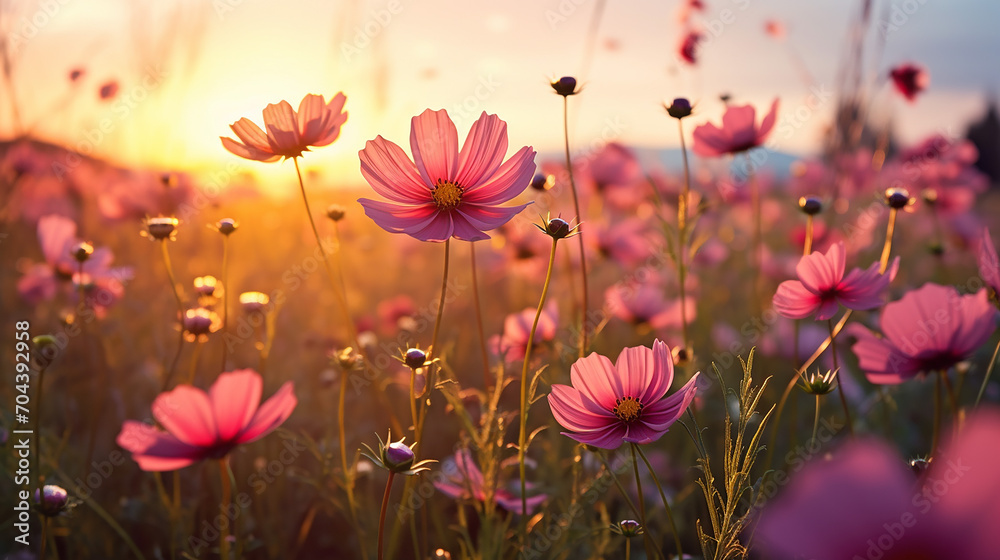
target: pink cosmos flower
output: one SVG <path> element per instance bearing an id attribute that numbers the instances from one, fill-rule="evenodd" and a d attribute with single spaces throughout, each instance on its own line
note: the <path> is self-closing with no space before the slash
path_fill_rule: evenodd
<path id="1" fill-rule="evenodd" d="M 697 61 L 697 54 L 696 49 L 704 37 L 700 31 L 694 30 L 689 30 L 683 37 L 678 47 L 678 53 L 681 59 L 685 62 L 694 65 Z"/>
<path id="2" fill-rule="evenodd" d="M 883 560 L 947 559 L 952 560 L 984 560 L 995 557 L 1000 541 L 1000 479 L 996 475 L 995 443 L 1000 436 L 1000 414 L 993 408 L 972 416 L 957 438 L 948 444 L 921 477 L 915 475 L 892 448 L 876 440 L 851 441 L 835 452 L 832 459 L 818 459 L 808 464 L 792 478 L 785 491 L 765 507 L 760 519 L 757 541 L 769 559 L 784 560 L 807 558 L 818 560 L 843 560 L 853 558 L 876 558 Z"/>
<path id="3" fill-rule="evenodd" d="M 537 308 L 526 308 L 520 312 L 511 314 L 505 318 L 502 336 L 491 337 L 490 342 L 493 351 L 508 361 L 518 361 L 524 359 L 532 324 Z M 550 303 L 542 310 L 535 333 L 533 347 L 555 340 L 558 323 L 558 310 L 554 303 Z"/>
<path id="4" fill-rule="evenodd" d="M 245 369 L 221 374 L 207 392 L 189 385 L 182 385 L 157 397 L 152 404 L 152 415 L 166 431 L 160 430 L 142 422 L 126 421 L 116 441 L 119 445 L 132 453 L 140 468 L 147 471 L 163 471 L 176 470 L 205 459 L 220 459 L 230 453 L 236 446 L 258 440 L 274 430 L 288 418 L 297 404 L 292 382 L 287 382 L 269 399 L 261 405 L 262 379 L 254 370 Z"/>
<path id="5" fill-rule="evenodd" d="M 795 269 L 799 279 L 782 282 L 773 298 L 773 305 L 780 315 L 793 319 L 801 319 L 813 315 L 820 321 L 832 318 L 839 309 L 839 303 L 853 310 L 864 310 L 879 307 L 882 303 L 882 294 L 888 286 L 898 264 L 898 256 L 887 274 L 878 273 L 879 263 L 873 263 L 867 270 L 853 269 L 845 278 L 844 273 L 846 258 L 844 243 L 840 242 L 831 246 L 825 254 L 816 252 L 801 258 Z"/>
<path id="6" fill-rule="evenodd" d="M 673 363 L 670 350 L 665 343 L 656 339 L 652 349 L 644 347 L 624 348 L 614 365 L 606 357 L 593 353 L 576 361 L 571 368 L 572 386 L 554 384 L 548 398 L 553 417 L 568 431 L 563 434 L 579 442 L 606 449 L 615 449 L 625 442 L 644 444 L 654 441 L 661 437 L 689 406 L 696 393 L 697 372 L 677 393 L 663 399 L 673 381 Z"/>
<path id="7" fill-rule="evenodd" d="M 349 114 L 342 111 L 347 97 L 339 91 L 327 104 L 322 95 L 308 94 L 301 100 L 297 113 L 287 101 L 267 105 L 263 112 L 265 132 L 247 118 L 242 118 L 230 126 L 240 141 L 225 137 L 220 137 L 224 147 L 233 154 L 247 159 L 265 162 L 273 162 L 283 157 L 287 159 L 300 156 L 311 147 L 319 147 L 329 145 L 339 137 L 341 128 Z"/>
<path id="8" fill-rule="evenodd" d="M 40 218 L 37 228 L 38 237 L 46 263 L 32 265 L 18 282 L 17 286 L 19 294 L 28 303 L 34 305 L 42 301 L 53 299 L 62 285 L 70 289 L 66 291 L 71 299 L 77 297 L 77 286 L 82 283 L 85 288 L 88 306 L 97 307 L 91 300 L 92 290 L 102 291 L 102 308 L 110 305 L 121 298 L 122 282 L 132 278 L 132 269 L 128 267 L 112 268 L 113 255 L 109 248 L 103 247 L 95 249 L 83 266 L 83 276 L 80 275 L 80 264 L 71 256 L 71 249 L 82 241 L 76 237 L 77 226 L 72 220 L 58 215 L 51 215 Z"/>
<path id="9" fill-rule="evenodd" d="M 474 463 L 471 452 L 467 449 L 461 449 L 451 458 L 447 459 L 442 463 L 441 472 L 446 478 L 434 480 L 434 485 L 438 490 L 455 499 L 469 499 L 481 502 L 485 500 L 484 483 L 483 475 L 479 468 Z M 494 498 L 497 505 L 508 511 L 523 515 L 520 493 L 513 493 L 501 487 L 495 489 Z M 526 502 L 529 514 L 549 497 L 544 494 L 527 497 Z"/>
<path id="10" fill-rule="evenodd" d="M 989 339 L 995 329 L 996 309 L 990 304 L 986 289 L 973 294 L 960 296 L 955 288 L 929 283 L 918 289 L 907 293 L 898 301 L 887 304 L 881 313 L 880 324 L 883 336 L 878 337 L 863 327 L 853 331 L 859 338 L 852 348 L 859 360 L 859 366 L 872 384 L 898 384 L 921 373 L 945 370 L 964 360 Z"/>
<path id="11" fill-rule="evenodd" d="M 390 202 L 359 198 L 367 215 L 385 230 L 394 233 L 405 233 L 419 240 L 441 242 L 453 237 L 468 241 L 490 239 L 485 232 L 502 226 L 528 204 L 506 207 L 498 205 L 516 197 L 529 185 L 535 170 L 534 151 L 528 145 L 504 162 L 508 146 L 506 123 L 495 115 L 483 114 L 472 126 L 464 144 L 459 151 L 456 127 L 445 110 L 434 111 L 429 109 L 412 119 L 410 141 L 413 158 L 412 162 L 399 146 L 379 136 L 359 152 L 362 174 L 375 191 Z"/>
<path id="12" fill-rule="evenodd" d="M 680 300 L 668 300 L 664 294 L 664 287 L 657 282 L 618 283 L 608 288 L 605 294 L 605 302 L 611 315 L 640 327 L 658 330 L 681 326 L 682 315 Z M 686 309 L 688 322 L 694 320 L 696 312 L 694 298 L 688 297 L 686 301 Z"/>
<path id="13" fill-rule="evenodd" d="M 929 75 L 923 68 L 911 63 L 906 63 L 893 68 L 890 72 L 890 76 L 896 89 L 902 94 L 907 101 L 913 102 L 918 94 L 928 87 L 930 80 Z"/>
<path id="14" fill-rule="evenodd" d="M 977 256 L 977 260 L 979 273 L 985 284 L 993 290 L 995 294 L 1000 294 L 1000 259 L 991 238 L 988 228 L 984 228 L 980 240 Z"/>
<path id="15" fill-rule="evenodd" d="M 775 124 L 778 105 L 779 100 L 775 99 L 768 113 L 758 127 L 755 122 L 756 113 L 754 107 L 749 105 L 741 106 L 730 106 L 726 111 L 723 117 L 723 126 L 720 128 L 713 124 L 707 123 L 696 127 L 692 134 L 693 140 L 692 150 L 697 154 L 704 157 L 712 157 L 742 152 L 761 145 L 767 137 Z"/>

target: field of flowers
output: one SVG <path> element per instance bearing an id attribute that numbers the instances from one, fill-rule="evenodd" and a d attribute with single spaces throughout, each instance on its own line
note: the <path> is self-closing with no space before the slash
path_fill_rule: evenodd
<path id="1" fill-rule="evenodd" d="M 296 198 L 270 198 L 232 167 L 207 179 L 182 172 L 128 168 L 26 135 L 0 142 L 0 354 L 5 372 L 0 387 L 1 551 L 10 559 L 278 559 L 311 558 L 597 559 L 610 558 L 984 560 L 1000 557 L 999 386 L 995 370 L 1000 272 L 996 185 L 976 165 L 980 153 L 970 140 L 943 133 L 907 146 L 870 120 L 862 87 L 841 94 L 824 153 L 781 168 L 769 141 L 783 126 L 784 99 L 756 107 L 734 95 L 693 101 L 670 91 L 654 126 L 682 143 L 676 164 L 616 141 L 573 146 L 568 129 L 588 85 L 568 75 L 541 85 L 566 124 L 565 154 L 509 143 L 508 122 L 487 107 L 466 130 L 435 105 L 411 117 L 409 138 L 374 135 L 362 145 L 342 147 L 341 132 L 352 126 L 352 91 L 315 92 L 270 104 L 217 132 L 232 162 L 265 162 L 294 179 Z M 366 184 L 330 189 L 309 158 L 334 147 L 354 153 Z M 930 82 L 918 63 L 889 65 L 877 80 L 900 103 L 917 103 Z M 677 55 L 695 65 L 702 32 L 695 23 L 703 3 L 690 1 Z M 98 94 L 114 99 L 117 89 L 105 84 Z"/>

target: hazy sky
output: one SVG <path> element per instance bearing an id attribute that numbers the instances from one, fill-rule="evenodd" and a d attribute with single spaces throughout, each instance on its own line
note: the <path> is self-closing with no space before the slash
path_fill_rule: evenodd
<path id="1" fill-rule="evenodd" d="M 816 148 L 832 108 L 838 66 L 844 57 L 848 22 L 860 2 L 843 0 L 708 0 L 706 12 L 695 18 L 707 36 L 696 67 L 680 63 L 675 53 L 682 34 L 676 19 L 679 1 L 607 1 L 588 69 L 583 66 L 589 26 L 598 2 L 587 0 L 452 1 L 448 0 L 295 1 L 235 0 L 44 0 L 40 2 L 7 0 L 0 27 L 13 49 L 15 95 L 21 112 L 21 130 L 71 146 L 93 146 L 96 151 L 122 161 L 183 168 L 211 168 L 235 161 L 218 143 L 230 123 L 245 115 L 259 123 L 264 105 L 287 98 L 295 106 L 304 94 L 345 92 L 350 116 L 339 141 L 308 156 L 306 163 L 354 183 L 359 180 L 356 151 L 378 134 L 406 145 L 410 117 L 429 107 L 449 109 L 462 136 L 483 109 L 508 121 L 512 149 L 528 143 L 543 151 L 561 147 L 561 101 L 546 84 L 549 78 L 569 74 L 585 80 L 584 94 L 571 99 L 573 145 L 580 149 L 601 136 L 644 146 L 676 146 L 676 127 L 663 113 L 661 101 L 683 95 L 699 103 L 689 126 L 721 117 L 720 92 L 730 93 L 735 101 L 765 107 L 775 97 L 781 97 L 780 118 L 796 132 L 778 143 L 777 149 L 805 154 Z M 934 132 L 961 134 L 968 120 L 982 113 L 985 93 L 1000 88 L 996 56 L 1000 51 L 1000 4 L 994 0 L 875 0 L 877 18 L 893 25 L 871 31 L 869 61 L 881 36 L 886 40 L 881 59 L 868 67 L 882 77 L 897 62 L 915 60 L 930 69 L 932 88 L 913 105 L 883 89 L 875 96 L 875 115 L 893 119 L 904 141 Z M 8 89 L 0 97 L 0 136 L 15 134 Z M 97 100 L 97 88 L 108 79 L 121 82 L 119 97 L 106 103 Z M 783 42 L 764 34 L 765 20 L 781 20 L 789 32 Z M 287 173 L 284 165 L 247 163 L 245 168 L 270 176 Z M 74 66 L 87 71 L 74 89 L 66 77 Z"/>

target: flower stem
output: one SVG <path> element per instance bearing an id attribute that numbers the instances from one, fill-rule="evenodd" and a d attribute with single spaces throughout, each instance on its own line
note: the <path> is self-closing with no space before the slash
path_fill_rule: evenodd
<path id="1" fill-rule="evenodd" d="M 636 454 L 637 443 L 630 443 L 631 455 L 632 463 L 636 482 L 638 506 L 638 512 L 640 519 L 640 523 L 643 529 L 644 535 L 644 541 L 647 551 L 647 557 L 652 558 L 650 539 L 646 519 L 644 499 Z"/>
<path id="2" fill-rule="evenodd" d="M 584 357 L 588 343 L 588 329 L 587 325 L 588 307 L 588 283 L 585 250 L 581 228 L 577 233 L 580 255 L 581 275 L 583 292 L 582 297 L 580 328 L 580 339 L 579 358 Z M 580 211 L 579 200 L 574 178 L 569 146 L 568 119 L 568 96 L 563 96 L 564 101 L 563 114 L 565 158 L 577 222 L 578 224 L 582 223 L 583 217 Z"/>
<path id="3" fill-rule="evenodd" d="M 957 421 L 959 412 L 958 403 L 955 392 L 953 389 L 951 381 L 946 370 L 941 370 L 940 375 L 943 381 L 949 403 L 949 406 L 952 412 L 955 421 Z"/>
<path id="4" fill-rule="evenodd" d="M 42 454 L 40 430 L 40 420 L 42 413 L 43 395 L 45 367 L 39 367 L 38 386 L 36 397 L 35 414 L 33 421 L 32 433 L 35 443 L 35 453 L 39 459 L 37 463 L 40 467 Z M 34 484 L 34 489 L 40 489 L 40 468 L 37 468 L 33 472 Z"/>
<path id="5" fill-rule="evenodd" d="M 812 433 L 811 437 L 810 442 L 815 442 L 817 437 L 821 403 L 820 395 L 816 394 L 815 397 L 815 411 L 813 427 Z"/>
<path id="6" fill-rule="evenodd" d="M 197 371 L 197 366 L 201 348 L 203 342 L 195 342 L 191 357 L 189 372 L 187 380 L 187 384 L 194 385 Z"/>
<path id="7" fill-rule="evenodd" d="M 230 545 L 229 541 L 230 529 L 230 522 L 227 517 L 230 511 L 232 490 L 231 483 L 228 472 L 227 458 L 218 459 L 218 464 L 220 473 L 222 488 L 222 502 L 220 507 L 222 516 L 227 519 L 225 524 L 220 533 L 220 556 L 222 560 L 230 560 Z"/>
<path id="8" fill-rule="evenodd" d="M 519 426 L 518 455 L 521 496 L 521 539 L 522 547 L 526 544 L 527 538 L 526 522 L 528 515 L 526 493 L 526 468 L 525 464 L 527 441 L 528 387 L 528 372 L 536 329 L 543 309 L 551 281 L 558 239 L 553 237 L 543 288 L 530 331 L 521 373 Z"/>
<path id="9" fill-rule="evenodd" d="M 674 535 L 675 545 L 677 549 L 677 556 L 679 559 L 683 558 L 683 552 L 680 537 L 671 508 L 663 490 L 662 486 L 658 479 L 653 468 L 641 448 L 635 444 L 633 444 L 646 466 L 658 490 Z"/>
<path id="10" fill-rule="evenodd" d="M 38 555 L 39 560 L 45 560 L 46 553 L 46 549 L 48 537 L 48 532 L 49 520 L 47 516 L 42 516 L 42 522 L 39 557 Z"/>
<path id="11" fill-rule="evenodd" d="M 392 484 L 395 473 L 390 471 L 388 477 L 385 489 L 380 513 L 378 533 L 378 537 L 377 560 L 383 560 L 383 539 L 385 520 L 390 494 Z"/>
<path id="12" fill-rule="evenodd" d="M 171 286 L 171 290 L 175 298 L 178 308 L 178 320 L 183 322 L 184 310 L 184 304 L 180 294 L 171 263 L 167 246 L 167 238 L 160 241 L 162 256 L 168 277 Z M 164 380 L 163 390 L 167 389 L 170 381 L 174 375 L 183 345 L 183 328 L 179 338 L 178 349 L 167 375 Z"/>
<path id="13" fill-rule="evenodd" d="M 753 300 L 755 307 L 755 311 L 759 316 L 764 309 L 761 297 L 761 286 L 763 278 L 763 239 L 762 216 L 762 205 L 760 189 L 749 154 L 745 152 L 748 172 L 748 181 L 750 185 L 753 220 L 753 285 Z"/>
<path id="14" fill-rule="evenodd" d="M 438 311 L 433 331 L 431 345 L 429 349 L 430 356 L 434 358 L 438 358 L 438 353 L 437 342 L 443 315 L 443 311 L 447 290 L 447 285 L 449 269 L 450 238 L 445 240 L 444 245 L 444 269 L 438 307 Z M 430 389 L 425 387 L 425 391 Z"/>
<path id="15" fill-rule="evenodd" d="M 842 379 L 837 385 L 837 389 L 845 415 L 845 421 L 850 435 L 853 436 L 854 432 L 851 416 L 843 387 Z M 836 349 L 835 340 L 836 333 L 834 331 L 834 327 L 832 319 L 828 319 L 828 324 L 830 335 L 830 347 L 835 371 L 839 370 L 838 358 Z"/>
<path id="16" fill-rule="evenodd" d="M 688 159 L 683 128 L 682 119 L 677 119 L 681 146 L 684 172 L 684 181 L 683 190 L 678 199 L 678 237 L 677 258 L 678 278 L 681 308 L 682 338 L 685 350 L 689 349 L 689 335 L 686 305 L 686 257 L 688 204 L 690 197 L 690 176 Z"/>
<path id="17" fill-rule="evenodd" d="M 1000 341 L 998 341 L 990 361 L 985 375 L 973 407 L 978 407 L 989 381 L 989 379 L 997 361 L 998 353 L 1000 353 Z"/>
<path id="18" fill-rule="evenodd" d="M 489 394 L 492 385 L 489 364 L 489 360 L 482 316 L 481 305 L 478 287 L 478 281 L 476 263 L 476 254 L 474 242 L 470 242 L 472 283 L 473 295 L 475 306 L 476 321 L 478 330 L 481 358 L 483 363 L 484 389 L 485 394 Z"/>
<path id="19" fill-rule="evenodd" d="M 222 360 L 220 372 L 226 372 L 226 363 L 228 356 L 228 343 L 226 339 L 226 335 L 228 331 L 228 309 L 229 293 L 230 287 L 228 283 L 228 235 L 223 235 L 223 242 L 222 277 L 222 293 L 223 305 L 222 328 L 222 334 L 221 339 L 223 343 Z"/>
<path id="20" fill-rule="evenodd" d="M 803 247 L 803 256 L 808 256 L 812 251 L 814 232 L 814 217 L 811 215 L 807 215 L 807 219 L 804 244 Z"/>
<path id="21" fill-rule="evenodd" d="M 942 376 L 939 371 L 939 374 L 936 378 L 934 400 L 934 418 L 932 430 L 932 436 L 930 456 L 933 458 L 936 454 L 940 434 L 942 411 Z"/>
<path id="22" fill-rule="evenodd" d="M 631 540 L 629 537 L 626 537 L 625 542 L 625 556 L 626 560 L 630 560 L 631 550 L 630 544 Z"/>

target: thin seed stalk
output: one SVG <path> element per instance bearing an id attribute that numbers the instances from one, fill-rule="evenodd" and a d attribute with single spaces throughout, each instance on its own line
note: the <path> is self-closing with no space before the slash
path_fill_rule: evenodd
<path id="1" fill-rule="evenodd" d="M 550 285 L 553 270 L 558 239 L 553 237 L 543 289 L 530 331 L 521 373 L 518 454 L 522 510 L 520 529 L 522 547 L 527 541 L 526 530 L 527 512 L 526 489 L 526 468 L 525 464 L 527 440 L 528 388 L 528 372 L 534 338 Z"/>
<path id="2" fill-rule="evenodd" d="M 658 490 L 668 518 L 674 536 L 678 559 L 683 558 L 683 552 L 680 537 L 672 510 L 666 497 L 661 484 L 658 479 L 653 468 L 641 448 L 633 444 L 637 449 L 639 454 L 646 466 L 652 478 L 654 483 Z"/>
<path id="3" fill-rule="evenodd" d="M 588 328 L 587 324 L 588 306 L 588 283 L 585 250 L 581 228 L 577 233 L 581 262 L 582 298 L 580 325 L 580 337 L 579 358 L 584 357 L 588 343 Z M 563 111 L 564 137 L 564 143 L 566 164 L 574 206 L 574 210 L 578 224 L 582 223 L 583 217 L 581 213 L 577 191 L 575 184 L 574 176 L 569 147 L 568 118 L 568 97 L 563 95 L 564 103 Z"/>

